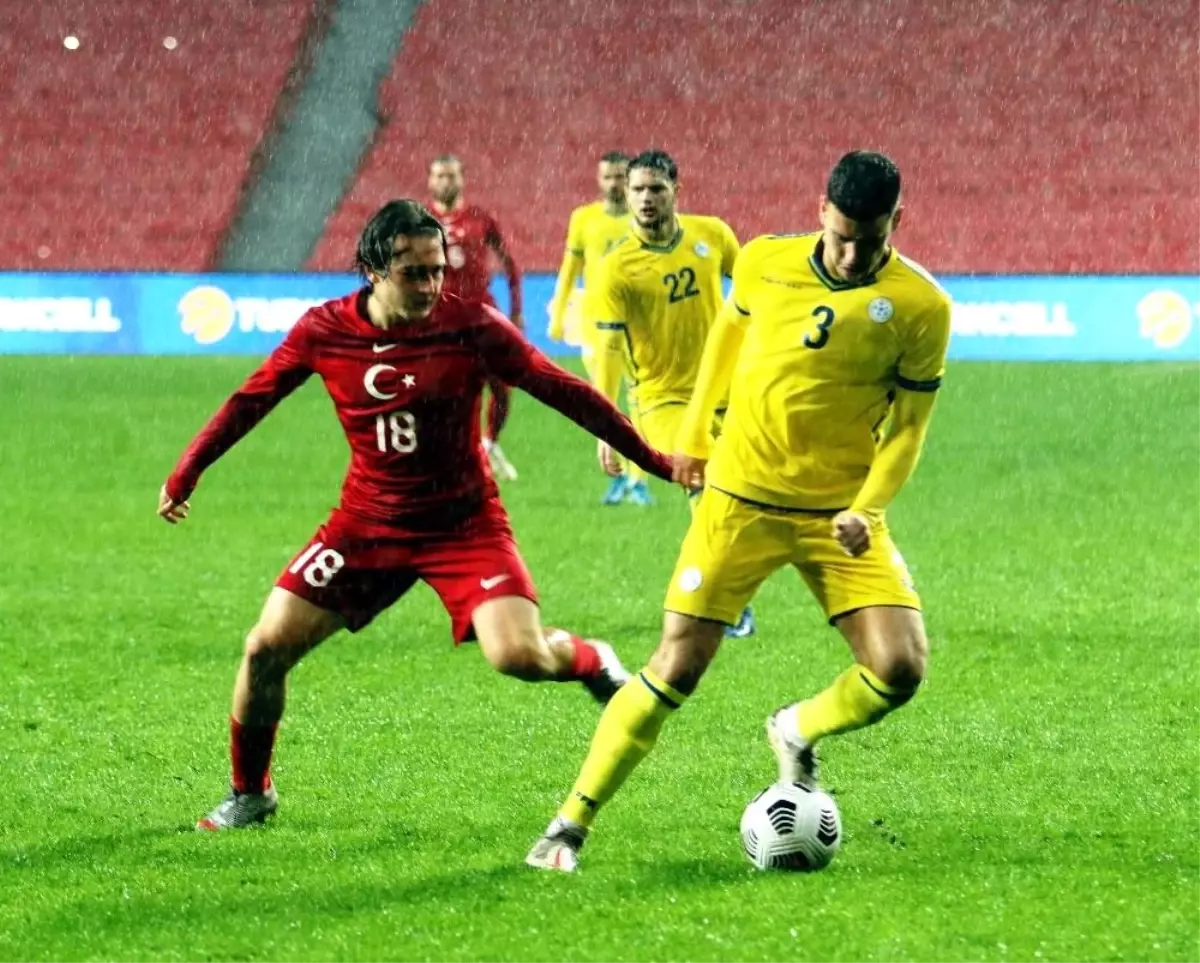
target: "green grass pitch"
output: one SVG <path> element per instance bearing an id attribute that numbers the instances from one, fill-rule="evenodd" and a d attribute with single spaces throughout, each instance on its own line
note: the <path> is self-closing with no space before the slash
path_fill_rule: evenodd
<path id="1" fill-rule="evenodd" d="M 154 516 L 158 488 L 186 441 L 253 364 L 253 359 L 0 359 L 0 509 L 4 540 L 0 581 L 0 959 L 892 960 L 1196 960 L 1200 953 L 1198 580 L 1200 385 L 1195 366 L 952 365 L 920 471 L 890 516 L 925 601 L 932 646 L 929 682 L 914 703 L 878 727 L 826 744 L 824 774 L 839 799 L 847 838 L 831 869 L 813 876 L 756 874 L 740 854 L 736 827 L 744 803 L 774 777 L 761 723 L 774 707 L 822 688 L 848 660 L 793 573 L 778 574 L 758 596 L 759 636 L 727 645 L 694 699 L 667 726 L 657 750 L 600 818 L 577 878 L 535 873 L 522 858 L 573 780 L 598 714 L 578 686 L 526 685 L 494 675 L 470 645 L 454 651 L 436 598 L 423 587 L 358 636 L 339 635 L 296 670 L 274 769 L 283 805 L 267 829 L 210 837 L 189 828 L 226 791 L 228 697 L 242 639 L 276 574 L 334 504 L 348 453 L 320 385 L 306 386 L 204 478 L 187 524 L 173 530 Z M 520 397 L 504 444 L 523 476 L 503 491 L 549 622 L 611 640 L 635 669 L 656 645 L 662 595 L 687 518 L 681 495 L 660 484 L 655 508 L 601 509 L 593 443 L 573 425 Z"/>

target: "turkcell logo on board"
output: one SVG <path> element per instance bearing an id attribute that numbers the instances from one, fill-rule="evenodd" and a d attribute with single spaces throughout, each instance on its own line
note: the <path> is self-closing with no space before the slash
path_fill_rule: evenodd
<path id="1" fill-rule="evenodd" d="M 1200 360 L 1200 279 L 1185 277 L 1089 277 L 1067 278 L 1029 277 L 1025 278 L 950 278 L 944 282 L 954 299 L 952 358 L 984 360 Z"/>
<path id="2" fill-rule="evenodd" d="M 309 307 L 356 290 L 358 278 L 347 275 L 0 274 L 0 354 L 230 354 L 263 355 L 272 350 Z M 1200 360 L 1200 277 L 1156 276 L 1152 277 L 951 277 L 940 279 L 954 299 L 952 360 Z M 558 355 L 575 353 L 579 342 L 576 317 L 569 318 L 567 345 L 549 343 L 545 335 L 546 307 L 554 291 L 554 275 L 526 275 L 524 287 L 528 336 L 542 350 Z M 502 310 L 507 306 L 507 287 L 500 279 L 492 290 Z"/>
<path id="3" fill-rule="evenodd" d="M 287 332 L 309 308 L 326 300 L 288 297 L 232 297 L 224 288 L 213 285 L 200 285 L 189 290 L 180 298 L 176 306 L 182 333 L 191 337 L 196 344 L 205 346 L 218 344 L 236 329 L 240 333 L 278 334 Z"/>
<path id="4" fill-rule="evenodd" d="M 0 332 L 94 333 L 111 334 L 121 331 L 121 320 L 114 312 L 112 303 L 108 297 L 91 298 L 87 297 L 0 297 Z"/>

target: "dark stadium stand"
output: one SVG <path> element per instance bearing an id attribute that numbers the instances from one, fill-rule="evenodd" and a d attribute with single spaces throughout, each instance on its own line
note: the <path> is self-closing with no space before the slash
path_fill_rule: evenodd
<path id="1" fill-rule="evenodd" d="M 1198 91 L 1177 78 L 1196 74 L 1192 4 L 1180 0 L 1141 5 L 1117 0 L 1064 0 L 1058 4 L 986 0 L 965 7 L 954 0 L 863 0 L 850 4 L 780 0 L 603 4 L 582 0 L 434 0 L 423 7 L 379 96 L 388 121 L 309 264 L 320 269 L 343 269 L 363 219 L 387 197 L 425 194 L 425 161 L 434 153 L 453 150 L 465 160 L 470 198 L 496 211 L 525 267 L 547 269 L 559 262 L 568 211 L 593 195 L 593 158 L 602 151 L 660 146 L 674 152 L 682 167 L 686 209 L 724 216 L 744 238 L 760 232 L 812 229 L 823 175 L 843 150 L 867 145 L 893 154 L 906 177 L 912 204 L 900 241 L 906 251 L 938 272 L 1194 272 Z"/>
<path id="2" fill-rule="evenodd" d="M 205 269 L 232 217 L 254 152 L 267 126 L 310 16 L 312 0 L 210 0 L 102 0 L 40 0 L 34 3 L 4 3 L 0 62 L 17 65 L 0 79 L 0 141 L 5 175 L 0 185 L 0 266 L 9 269 Z M 63 45 L 66 37 L 78 38 L 77 50 Z"/>

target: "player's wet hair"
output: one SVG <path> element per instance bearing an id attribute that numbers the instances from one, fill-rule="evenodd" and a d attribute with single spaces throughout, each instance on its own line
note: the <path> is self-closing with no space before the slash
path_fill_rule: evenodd
<path id="1" fill-rule="evenodd" d="M 462 161 L 455 155 L 448 153 L 437 155 L 429 162 L 429 170 L 432 170 L 433 166 L 440 164 L 457 164 L 462 170 L 463 166 Z"/>
<path id="2" fill-rule="evenodd" d="M 361 276 L 368 279 L 370 271 L 380 276 L 387 274 L 393 256 L 395 239 L 400 236 L 412 237 L 423 236 L 440 238 L 445 243 L 444 230 L 435 216 L 418 201 L 410 199 L 400 199 L 388 202 L 373 215 L 362 231 L 357 246 L 354 264 Z"/>
<path id="3" fill-rule="evenodd" d="M 650 149 L 638 154 L 629 164 L 629 173 L 638 168 L 642 168 L 654 171 L 661 174 L 674 184 L 678 179 L 678 166 L 672 157 L 664 151 L 656 149 Z"/>
<path id="4" fill-rule="evenodd" d="M 826 188 L 826 197 L 845 216 L 856 221 L 872 221 L 894 211 L 900 196 L 901 180 L 898 168 L 888 157 L 876 152 L 857 150 L 844 155 L 831 171 Z"/>
<path id="5" fill-rule="evenodd" d="M 628 155 L 620 151 L 611 151 L 602 155 L 600 159 L 600 163 L 621 164 L 628 164 L 630 159 Z"/>

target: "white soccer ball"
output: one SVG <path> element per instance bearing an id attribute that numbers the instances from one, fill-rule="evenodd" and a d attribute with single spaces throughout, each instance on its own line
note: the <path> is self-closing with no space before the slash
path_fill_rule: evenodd
<path id="1" fill-rule="evenodd" d="M 775 784 L 762 791 L 747 805 L 741 820 L 740 829 L 744 851 L 753 865 L 760 870 L 775 869 L 811 871 L 823 868 L 831 862 L 840 845 L 842 832 L 839 810 L 832 797 L 819 790 L 811 790 L 799 785 Z"/>

